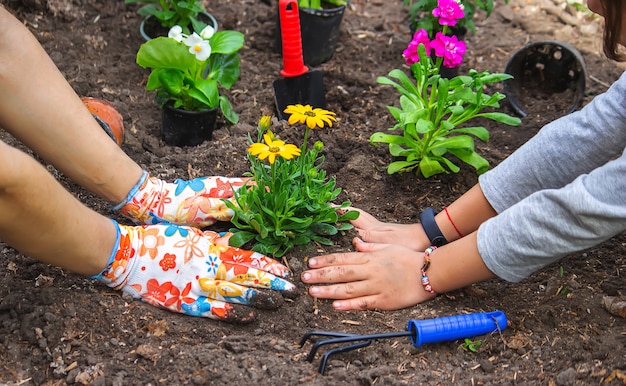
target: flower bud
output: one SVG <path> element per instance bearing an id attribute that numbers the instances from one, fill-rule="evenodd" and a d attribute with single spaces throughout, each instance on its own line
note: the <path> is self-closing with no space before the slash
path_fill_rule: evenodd
<path id="1" fill-rule="evenodd" d="M 170 29 L 168 33 L 168 37 L 174 39 L 179 42 L 181 42 L 182 41 L 184 37 L 182 31 L 183 31 L 181 26 L 177 25 L 175 25 Z"/>
<path id="2" fill-rule="evenodd" d="M 259 129 L 265 130 L 269 128 L 271 124 L 271 116 L 267 115 L 265 115 L 261 117 L 258 124 Z"/>
<path id="3" fill-rule="evenodd" d="M 314 144 L 314 149 L 319 152 L 320 151 L 324 148 L 324 145 L 322 141 L 316 141 Z"/>
<path id="4" fill-rule="evenodd" d="M 211 38 L 214 35 L 215 31 L 213 27 L 208 25 L 200 32 L 200 36 L 204 39 L 207 40 Z"/>

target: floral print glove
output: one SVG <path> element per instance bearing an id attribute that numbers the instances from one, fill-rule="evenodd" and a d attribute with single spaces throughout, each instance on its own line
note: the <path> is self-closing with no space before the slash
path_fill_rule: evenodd
<path id="1" fill-rule="evenodd" d="M 112 208 L 116 210 L 137 224 L 155 224 L 165 222 L 202 228 L 213 224 L 217 221 L 229 221 L 234 214 L 230 211 L 221 199 L 233 197 L 233 188 L 243 186 L 245 179 L 241 178 L 213 177 L 205 177 L 188 180 L 177 179 L 174 183 L 167 183 L 155 177 L 149 177 L 148 172 L 144 171 L 138 183 L 133 187 L 124 201 Z"/>
<path id="2" fill-rule="evenodd" d="M 226 246 L 218 233 L 208 231 L 204 232 L 196 228 L 169 224 L 133 226 L 123 226 L 112 220 L 117 228 L 117 240 L 108 264 L 101 273 L 93 277 L 116 289 L 122 289 L 133 297 L 174 312 L 233 322 L 248 322 L 254 320 L 256 314 L 250 307 L 273 309 L 281 305 L 284 299 L 279 290 L 287 296 L 295 294 L 295 285 L 285 279 L 291 276 L 288 268 L 274 260 L 258 253 Z M 258 288 L 275 291 L 265 291 Z"/>

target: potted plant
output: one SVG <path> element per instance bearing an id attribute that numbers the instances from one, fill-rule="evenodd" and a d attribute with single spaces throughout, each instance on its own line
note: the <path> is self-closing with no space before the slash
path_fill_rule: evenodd
<path id="1" fill-rule="evenodd" d="M 229 122 L 234 123 L 238 122 L 238 116 L 233 110 L 228 98 L 220 92 L 220 88 L 228 89 L 238 80 L 240 73 L 240 58 L 238 52 L 244 44 L 244 35 L 236 31 L 223 31 L 215 32 L 209 25 L 199 34 L 194 32 L 189 35 L 185 34 L 180 26 L 174 26 L 169 32 L 168 37 L 158 37 L 142 44 L 137 54 L 136 61 L 141 67 L 152 69 L 146 84 L 147 90 L 156 92 L 156 99 L 163 112 L 163 118 L 161 131 L 166 143 L 179 146 L 193 146 L 210 139 L 218 108 Z M 187 127 L 176 123 L 177 118 L 192 120 Z"/>
<path id="2" fill-rule="evenodd" d="M 310 130 L 332 125 L 335 120 L 335 113 L 319 108 L 313 108 L 309 105 L 290 105 L 284 110 L 289 115 L 289 124 L 305 124 L 304 139 L 300 147 L 281 141 L 270 129 L 271 119 L 268 115 L 261 118 L 258 125 L 256 143 L 249 137 L 250 145 L 248 155 L 252 170 L 244 175 L 250 177 L 245 187 L 234 191 L 234 202 L 223 200 L 234 213 L 231 221 L 236 228 L 229 229 L 233 234 L 229 241 L 231 246 L 240 247 L 249 242 L 253 243 L 252 250 L 279 258 L 295 247 L 314 242 L 326 245 L 333 245 L 329 237 L 353 226 L 345 221 L 358 218 L 358 211 L 345 209 L 350 206 L 350 202 L 344 202 L 338 206 L 332 203 L 343 190 L 336 187 L 334 178 L 328 178 L 323 168 L 324 158 L 322 151 L 324 146 L 321 141 L 316 141 L 312 147 L 308 145 Z"/>
<path id="3" fill-rule="evenodd" d="M 469 121 L 479 117 L 514 126 L 519 125 L 521 119 L 496 111 L 505 96 L 499 92 L 489 95 L 484 91 L 487 85 L 510 79 L 511 75 L 476 71 L 471 69 L 467 75 L 456 76 L 451 79 L 442 76 L 440 72 L 442 66 L 453 67 L 462 61 L 465 45 L 453 36 L 438 32 L 433 40 L 429 40 L 427 30 L 418 30 L 403 55 L 411 70 L 414 79 L 410 79 L 401 69 L 392 70 L 387 77 L 378 77 L 378 83 L 395 87 L 400 94 L 400 107 L 388 106 L 390 113 L 398 123 L 388 130 L 401 132 L 396 134 L 378 132 L 369 137 L 372 144 L 388 143 L 390 154 L 395 158 L 387 167 L 388 174 L 416 170 L 426 178 L 440 173 L 457 172 L 461 169 L 454 163 L 458 160 L 473 166 L 480 175 L 489 168 L 488 161 L 475 152 L 473 136 L 485 142 L 489 139 L 489 133 L 485 127 L 469 125 Z"/>
<path id="4" fill-rule="evenodd" d="M 181 26 L 184 33 L 199 32 L 203 30 L 207 25 L 212 27 L 216 32 L 218 28 L 218 24 L 215 18 L 209 13 L 207 13 L 204 5 L 201 0 L 190 0 L 186 1 L 172 0 L 125 0 L 125 4 L 141 3 L 145 4 L 136 12 L 144 17 L 140 25 L 140 32 L 142 36 L 146 41 L 159 36 L 165 36 L 170 29 L 176 25 Z"/>
<path id="5" fill-rule="evenodd" d="M 304 63 L 310 66 L 317 66 L 331 59 L 336 49 L 340 34 L 341 24 L 345 9 L 350 0 L 297 0 L 299 11 L 300 22 Z M 282 54 L 282 41 L 279 18 L 277 18 L 278 22 L 277 27 L 277 51 Z"/>

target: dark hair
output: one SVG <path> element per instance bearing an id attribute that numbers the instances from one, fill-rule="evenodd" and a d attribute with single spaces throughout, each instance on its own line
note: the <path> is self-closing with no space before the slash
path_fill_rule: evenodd
<path id="1" fill-rule="evenodd" d="M 619 52 L 622 26 L 622 20 L 624 1 L 622 0 L 601 0 L 600 2 L 604 15 L 605 21 L 603 43 L 603 50 L 606 56 L 610 59 L 618 61 L 626 61 L 626 56 Z"/>

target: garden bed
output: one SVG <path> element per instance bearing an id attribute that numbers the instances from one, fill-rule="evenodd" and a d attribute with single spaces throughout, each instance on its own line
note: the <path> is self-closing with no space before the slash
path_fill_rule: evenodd
<path id="1" fill-rule="evenodd" d="M 351 249 L 352 231 L 334 238 L 334 246 L 311 245 L 286 255 L 301 295 L 274 311 L 259 311 L 258 321 L 243 326 L 174 314 L 131 299 L 96 282 L 35 261 L 0 243 L 0 384 L 85 384 L 108 385 L 208 384 L 309 385 L 494 384 L 624 384 L 626 369 L 626 322 L 603 309 L 602 297 L 623 292 L 626 263 L 626 238 L 623 234 L 587 251 L 576 253 L 515 285 L 494 279 L 407 309 L 390 312 L 335 312 L 329 302 L 312 299 L 298 278 L 310 256 Z M 208 175 L 241 176 L 249 167 L 246 159 L 247 133 L 254 133 L 257 121 L 262 114 L 275 114 L 272 83 L 283 66 L 275 48 L 275 4 L 254 0 L 230 0 L 207 2 L 207 8 L 219 21 L 220 29 L 237 29 L 246 35 L 240 79 L 228 93 L 241 121 L 233 126 L 220 118 L 212 140 L 194 148 L 169 147 L 159 137 L 160 110 L 144 87 L 148 72 L 134 62 L 140 44 L 138 8 L 119 1 L 73 0 L 1 1 L 34 33 L 79 95 L 108 99 L 124 116 L 127 136 L 123 149 L 152 174 L 168 180 Z M 319 67 L 323 72 L 328 108 L 337 113 L 338 122 L 332 129 L 316 130 L 312 136 L 325 142 L 326 169 L 343 189 L 342 198 L 386 221 L 416 222 L 423 207 L 443 208 L 478 181 L 473 168 L 464 165 L 458 174 L 440 175 L 427 179 L 413 174 L 387 175 L 385 169 L 391 159 L 385 147 L 373 147 L 368 140 L 371 134 L 394 125 L 385 106 L 398 102 L 394 88 L 378 85 L 375 79 L 402 65 L 401 53 L 410 39 L 407 16 L 401 1 L 353 0 L 344 17 L 338 49 L 333 58 Z M 549 39 L 567 41 L 582 51 L 587 71 L 586 103 L 616 80 L 623 70 L 602 57 L 600 21 L 558 18 L 553 1 L 512 0 L 507 7 L 500 2 L 488 20 L 478 20 L 476 33 L 465 38 L 468 49 L 461 72 L 471 68 L 501 73 L 512 53 L 530 42 Z M 463 349 L 462 340 L 413 348 L 408 338 L 377 341 L 367 348 L 331 357 L 325 376 L 317 373 L 319 355 L 312 364 L 304 360 L 311 345 L 297 345 L 305 331 L 316 329 L 361 333 L 404 331 L 408 320 L 502 309 L 510 322 L 504 333 L 478 337 L 482 344 L 475 353 Z M 479 153 L 496 165 L 540 129 L 542 125 L 560 114 L 543 99 L 518 128 L 484 122 L 492 133 L 489 143 L 476 142 Z M 49 168 L 71 192 L 100 213 L 125 222 L 104 202 Z M 275 122 L 275 133 L 289 139 L 287 124 Z M 19 147 L 15 140 L 0 130 L 0 138 Z M 515 114 L 505 100 L 503 110 Z"/>

